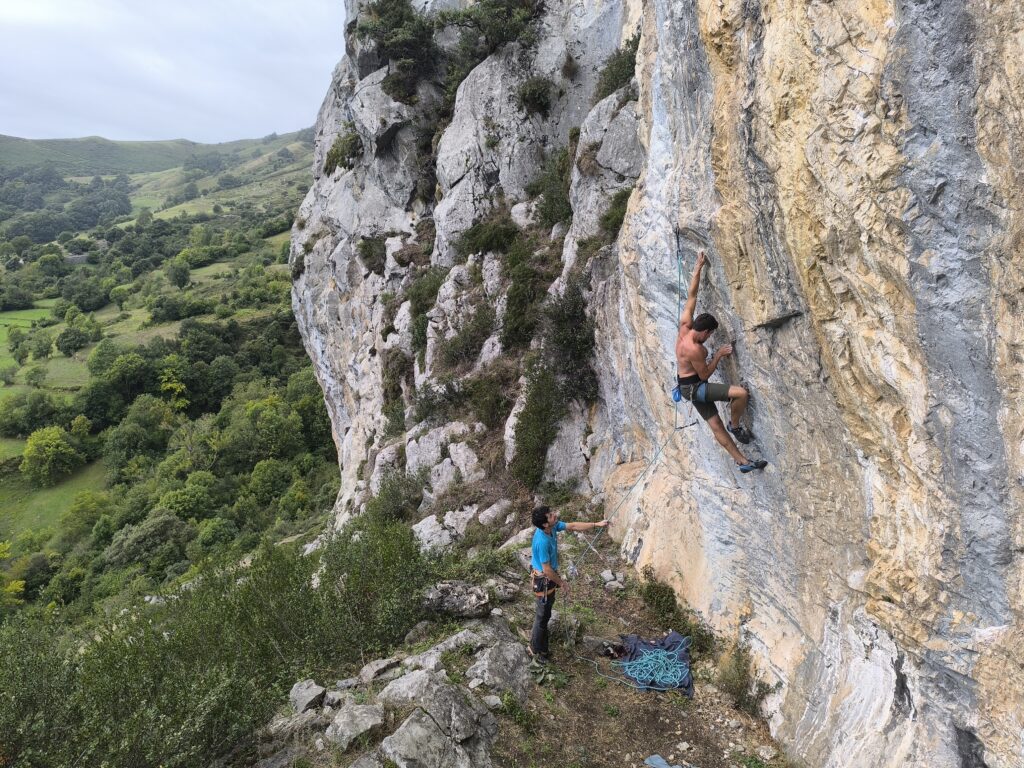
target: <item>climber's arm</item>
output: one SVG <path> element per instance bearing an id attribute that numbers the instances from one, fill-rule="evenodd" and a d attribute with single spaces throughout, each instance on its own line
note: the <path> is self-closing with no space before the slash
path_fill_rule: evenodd
<path id="1" fill-rule="evenodd" d="M 708 363 L 705 352 L 703 345 L 698 345 L 698 351 L 689 354 L 685 357 L 702 381 L 708 381 L 710 377 L 715 371 L 719 362 L 722 358 L 732 354 L 732 346 L 727 344 L 717 350 Z"/>
<path id="2" fill-rule="evenodd" d="M 680 322 L 680 333 L 682 333 L 684 328 L 689 329 L 692 324 L 695 309 L 701 274 L 706 259 L 705 252 L 699 251 L 695 267 L 691 279 L 685 307 Z"/>

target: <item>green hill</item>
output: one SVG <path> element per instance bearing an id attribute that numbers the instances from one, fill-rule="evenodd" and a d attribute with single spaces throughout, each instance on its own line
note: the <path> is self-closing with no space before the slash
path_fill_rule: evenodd
<path id="1" fill-rule="evenodd" d="M 161 171 L 182 165 L 189 157 L 213 154 L 228 155 L 269 144 L 284 146 L 295 141 L 302 131 L 278 136 L 272 134 L 261 139 L 248 139 L 216 144 L 204 144 L 181 139 L 161 141 L 113 141 L 99 137 L 36 140 L 0 135 L 0 169 L 17 167 L 51 165 L 64 176 L 83 176 L 144 173 Z"/>

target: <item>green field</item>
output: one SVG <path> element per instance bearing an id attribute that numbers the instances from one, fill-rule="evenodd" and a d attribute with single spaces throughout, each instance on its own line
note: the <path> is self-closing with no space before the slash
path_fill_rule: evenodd
<path id="1" fill-rule="evenodd" d="M 99 461 L 81 469 L 58 485 L 51 488 L 36 488 L 26 481 L 18 471 L 0 478 L 0 540 L 9 539 L 23 531 L 32 530 L 55 529 L 61 517 L 70 506 L 76 494 L 83 491 L 99 491 L 105 487 L 105 469 Z"/>
<path id="2" fill-rule="evenodd" d="M 20 457 L 24 449 L 25 441 L 12 438 L 4 438 L 0 437 L 0 462 L 16 457 Z"/>
<path id="3" fill-rule="evenodd" d="M 182 165 L 190 156 L 214 153 L 227 154 L 242 153 L 257 148 L 286 146 L 295 140 L 295 133 L 290 133 L 271 139 L 247 139 L 217 144 L 204 144 L 181 139 L 158 141 L 113 141 L 97 137 L 37 140 L 0 135 L 0 167 L 10 167 L 51 164 L 63 175 L 75 177 L 90 177 L 96 175 L 132 174 L 162 171 Z"/>

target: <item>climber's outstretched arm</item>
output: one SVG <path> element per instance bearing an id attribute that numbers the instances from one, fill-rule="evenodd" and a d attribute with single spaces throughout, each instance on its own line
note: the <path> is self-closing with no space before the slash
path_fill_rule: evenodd
<path id="1" fill-rule="evenodd" d="M 701 274 L 706 258 L 704 251 L 699 251 L 693 274 L 691 278 L 686 304 L 680 320 L 680 332 L 691 327 L 693 319 L 699 287 Z"/>

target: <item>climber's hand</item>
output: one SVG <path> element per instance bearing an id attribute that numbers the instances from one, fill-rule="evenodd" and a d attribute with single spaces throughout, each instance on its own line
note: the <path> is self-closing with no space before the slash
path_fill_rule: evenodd
<path id="1" fill-rule="evenodd" d="M 728 357 L 733 354 L 733 347 L 730 343 L 720 347 L 717 353 L 721 358 Z"/>
<path id="2" fill-rule="evenodd" d="M 706 262 L 706 257 L 705 252 L 702 250 L 698 252 L 696 264 L 696 269 L 700 270 L 703 268 Z"/>

